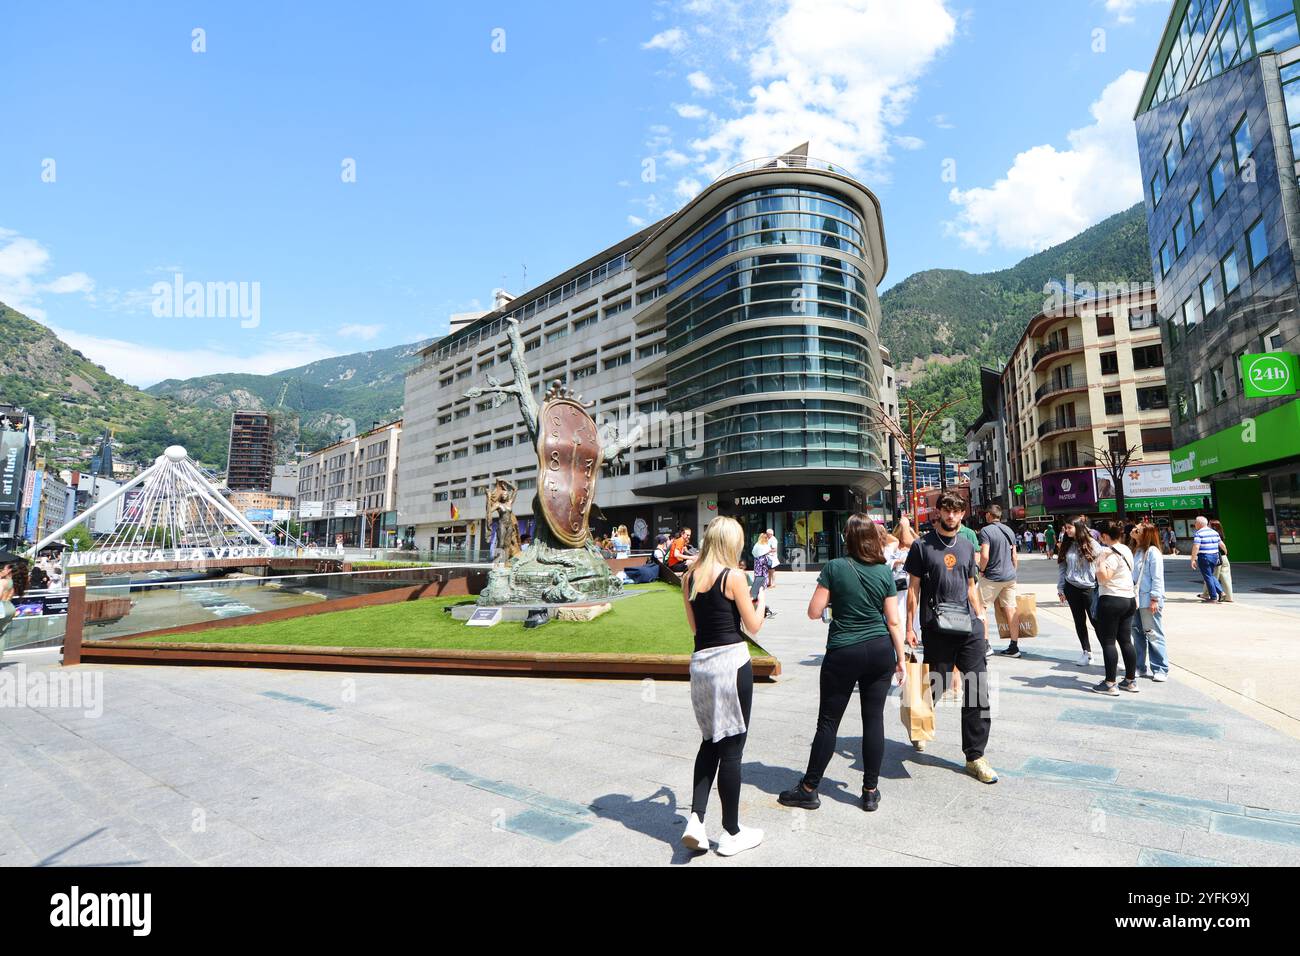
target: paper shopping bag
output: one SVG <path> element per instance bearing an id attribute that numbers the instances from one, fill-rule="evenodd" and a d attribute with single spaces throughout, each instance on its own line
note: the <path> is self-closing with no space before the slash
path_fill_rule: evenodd
<path id="1" fill-rule="evenodd" d="M 1038 628 L 1036 616 L 1036 598 L 1031 594 L 1017 596 L 1016 600 L 1019 617 L 1018 626 L 1019 634 L 1016 640 L 1020 640 L 1038 636 Z M 1009 639 L 1009 623 L 1006 617 L 1004 608 L 1000 604 L 995 607 L 995 615 L 999 636 L 1003 639 Z"/>
<path id="2" fill-rule="evenodd" d="M 935 723 L 933 706 L 930 695 L 928 666 L 909 654 L 905 658 L 905 679 L 901 692 L 900 716 L 910 742 L 933 740 L 935 735 Z"/>

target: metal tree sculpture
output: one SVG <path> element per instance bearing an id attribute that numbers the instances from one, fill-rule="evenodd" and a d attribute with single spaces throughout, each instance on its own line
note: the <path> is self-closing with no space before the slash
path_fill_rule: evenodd
<path id="1" fill-rule="evenodd" d="M 914 515 L 916 507 L 916 495 L 918 490 L 917 475 L 917 448 L 924 444 L 924 438 L 929 428 L 942 412 L 964 400 L 964 398 L 953 399 L 929 411 L 923 411 L 918 403 L 909 398 L 906 402 L 906 413 L 907 425 L 906 429 L 886 413 L 883 409 L 879 409 L 876 416 L 876 423 L 896 439 L 908 455 L 911 477 L 912 500 L 909 504 Z"/>
<path id="2" fill-rule="evenodd" d="M 1140 460 L 1138 454 L 1141 448 L 1140 443 L 1126 448 L 1111 448 L 1101 449 L 1094 447 L 1089 449 L 1098 465 L 1108 472 L 1113 482 L 1116 504 L 1117 517 L 1122 522 L 1126 516 L 1126 503 L 1124 485 L 1124 476 L 1130 465 Z"/>

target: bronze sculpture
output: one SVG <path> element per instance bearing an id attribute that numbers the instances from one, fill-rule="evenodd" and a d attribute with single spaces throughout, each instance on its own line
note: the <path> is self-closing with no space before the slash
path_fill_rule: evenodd
<path id="1" fill-rule="evenodd" d="M 464 393 L 470 399 L 493 394 L 493 407 L 499 407 L 512 395 L 516 400 L 538 456 L 538 484 L 534 502 L 534 534 L 531 546 L 492 569 L 477 602 L 481 604 L 567 603 L 605 598 L 622 590 L 592 539 L 588 522 L 601 465 L 615 461 L 637 443 L 641 429 L 602 445 L 597 427 L 587 410 L 592 405 L 555 380 L 539 410 L 529 383 L 523 344 L 516 319 L 506 318 L 508 332 L 513 380 L 504 384 L 489 375 L 486 386 L 474 386 Z"/>

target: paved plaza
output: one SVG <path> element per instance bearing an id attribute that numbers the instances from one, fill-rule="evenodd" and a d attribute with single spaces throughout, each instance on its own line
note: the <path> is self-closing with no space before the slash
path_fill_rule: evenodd
<path id="1" fill-rule="evenodd" d="M 741 821 L 767 831 L 763 846 L 730 860 L 678 848 L 698 738 L 685 681 L 594 681 L 146 666 L 59 668 L 50 653 L 6 656 L 5 669 L 38 684 L 56 673 L 102 682 L 102 714 L 69 707 L 0 706 L 0 862 L 9 865 L 309 864 L 764 865 L 793 864 L 1251 865 L 1300 863 L 1300 592 L 1300 576 L 1236 569 L 1237 605 L 1201 607 L 1186 559 L 1169 560 L 1172 681 L 1117 700 L 1088 693 L 1101 668 L 1082 669 L 1067 612 L 1055 606 L 1055 562 L 1025 557 L 1023 579 L 1039 601 L 1044 636 L 1024 643 L 1024 658 L 991 660 L 995 712 L 988 756 L 1003 778 L 991 787 L 963 775 L 956 707 L 940 707 L 937 739 L 920 755 L 903 739 L 895 696 L 888 704 L 880 812 L 860 810 L 860 721 L 851 702 L 817 811 L 790 811 L 775 801 L 801 774 L 813 730 L 825 626 L 802 615 L 814 575 L 781 573 L 761 640 L 784 664 L 780 680 L 756 687 L 741 806 Z M 706 822 L 715 841 L 721 819 L 715 794 Z"/>

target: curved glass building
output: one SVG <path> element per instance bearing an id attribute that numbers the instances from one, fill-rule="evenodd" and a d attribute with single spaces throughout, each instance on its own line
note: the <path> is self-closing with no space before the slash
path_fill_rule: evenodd
<path id="1" fill-rule="evenodd" d="M 510 378 L 504 322 L 518 321 L 537 393 L 559 378 L 586 396 L 598 421 L 626 429 L 640 424 L 647 433 L 625 460 L 599 478 L 597 531 L 623 523 L 647 547 L 655 535 L 689 525 L 698 532 L 719 512 L 741 518 L 752 536 L 770 527 L 778 533 L 783 559 L 813 566 L 841 554 L 843 520 L 887 483 L 882 430 L 875 424 L 883 390 L 893 383 L 879 344 L 880 309 L 876 291 L 887 261 L 878 200 L 844 169 L 804 156 L 801 149 L 727 171 L 677 212 L 459 328 L 423 351 L 421 363 L 408 375 L 399 502 L 408 541 L 437 550 L 447 541 L 465 552 L 490 542 L 479 504 L 489 478 L 509 477 L 520 486 L 515 512 L 527 516 L 535 486 L 535 458 L 513 408 L 465 398 L 465 390 L 488 374 Z"/>

